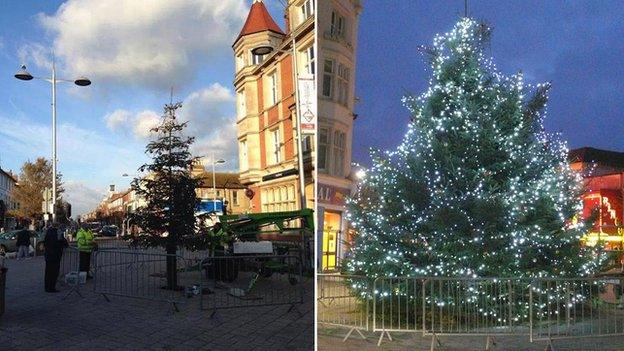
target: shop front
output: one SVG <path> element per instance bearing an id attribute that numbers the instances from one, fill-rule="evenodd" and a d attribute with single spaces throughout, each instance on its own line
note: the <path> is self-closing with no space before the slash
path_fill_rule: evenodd
<path id="1" fill-rule="evenodd" d="M 340 267 L 340 261 L 343 257 L 347 246 L 346 243 L 348 228 L 348 224 L 345 218 L 345 200 L 350 194 L 350 189 L 319 183 L 317 198 L 319 203 L 318 208 L 318 232 L 320 245 L 318 255 L 320 261 L 319 266 L 323 272 L 337 271 Z"/>

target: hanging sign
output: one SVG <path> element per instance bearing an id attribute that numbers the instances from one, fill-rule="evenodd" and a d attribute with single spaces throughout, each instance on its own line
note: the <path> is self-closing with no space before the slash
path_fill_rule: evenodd
<path id="1" fill-rule="evenodd" d="M 317 118 L 317 101 L 315 79 L 314 75 L 308 74 L 301 74 L 298 78 L 298 88 L 299 110 L 301 129 L 302 134 L 314 134 L 316 130 Z"/>

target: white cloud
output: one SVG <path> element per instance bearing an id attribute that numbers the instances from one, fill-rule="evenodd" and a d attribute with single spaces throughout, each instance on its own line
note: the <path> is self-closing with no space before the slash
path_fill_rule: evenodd
<path id="1" fill-rule="evenodd" d="M 116 130 L 130 119 L 132 114 L 128 110 L 118 109 L 111 113 L 107 114 L 104 119 L 108 128 L 112 130 Z"/>
<path id="2" fill-rule="evenodd" d="M 134 125 L 133 131 L 136 136 L 142 138 L 148 138 L 153 133 L 152 129 L 158 126 L 161 118 L 156 112 L 150 110 L 146 110 L 141 112 L 136 115 L 133 121 Z"/>
<path id="3" fill-rule="evenodd" d="M 64 68 L 73 74 L 87 74 L 96 80 L 158 88 L 164 88 L 185 83 L 192 79 L 200 64 L 205 65 L 209 58 L 228 50 L 246 17 L 248 9 L 246 0 L 188 0 L 182 1 L 160 0 L 143 1 L 129 0 L 106 1 L 96 0 L 68 0 L 52 15 L 40 13 L 37 18 L 42 25 L 54 37 L 54 50 L 57 56 L 63 58 Z"/>
<path id="4" fill-rule="evenodd" d="M 226 159 L 228 169 L 238 169 L 238 154 L 236 128 L 234 112 L 235 97 L 231 90 L 215 82 L 210 86 L 191 93 L 182 101 L 182 107 L 178 113 L 178 118 L 182 121 L 188 121 L 187 134 L 195 136 L 195 141 L 191 150 L 196 156 L 211 156 L 214 151 L 215 157 Z M 160 122 L 160 116 L 152 110 L 146 110 L 136 114 L 125 110 L 117 110 L 105 116 L 108 128 L 114 131 L 132 130 L 136 138 L 145 139 L 152 135 L 150 131 Z M 114 119 L 115 123 L 108 124 L 108 121 Z"/>
<path id="5" fill-rule="evenodd" d="M 52 67 L 51 53 L 49 49 L 38 43 L 30 43 L 24 45 L 20 47 L 17 54 L 20 60 L 20 63 L 29 66 L 33 64 L 39 67 L 47 69 L 51 69 Z"/>
<path id="6" fill-rule="evenodd" d="M 80 181 L 66 181 L 63 185 L 65 190 L 64 197 L 72 206 L 72 218 L 84 214 L 93 210 L 106 195 L 104 191 L 95 189 Z"/>
<path id="7" fill-rule="evenodd" d="M 234 109 L 236 99 L 232 91 L 219 84 L 215 83 L 208 87 L 192 93 L 184 99 L 180 115 L 181 120 L 189 121 L 188 131 L 196 137 L 192 150 L 195 155 L 202 156 L 211 156 L 213 152 L 217 158 L 224 158 L 227 162 L 225 167 L 229 169 L 238 169 L 238 158 L 237 139 Z"/>
<path id="8" fill-rule="evenodd" d="M 104 188 L 109 182 L 118 180 L 123 173 L 134 171 L 147 160 L 144 154 L 144 145 L 121 138 L 116 139 L 102 134 L 96 129 L 88 130 L 69 123 L 61 123 L 58 127 L 58 166 L 65 182 L 70 182 L 76 179 L 87 179 L 90 187 L 100 186 Z M 0 115 L 0 146 L 2 151 L 12 155 L 19 155 L 24 161 L 35 159 L 42 156 L 50 159 L 51 141 L 51 129 L 49 124 L 41 123 L 22 117 L 7 117 Z M 66 196 L 73 196 L 69 190 Z"/>

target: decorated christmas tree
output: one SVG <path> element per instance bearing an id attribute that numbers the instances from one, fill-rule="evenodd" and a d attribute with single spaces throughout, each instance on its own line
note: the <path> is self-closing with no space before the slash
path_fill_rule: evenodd
<path id="1" fill-rule="evenodd" d="M 147 176 L 134 179 L 132 183 L 132 189 L 145 201 L 145 205 L 140 207 L 133 213 L 131 221 L 145 232 L 136 239 L 141 246 L 164 247 L 167 254 L 167 289 L 179 289 L 177 275 L 177 259 L 176 255 L 178 247 L 191 247 L 197 237 L 196 232 L 198 228 L 195 212 L 198 201 L 195 190 L 199 184 L 199 180 L 192 177 L 190 170 L 196 158 L 191 155 L 189 149 L 195 139 L 183 134 L 187 124 L 176 119 L 176 110 L 181 107 L 181 103 L 173 103 L 165 105 L 163 118 L 159 126 L 151 130 L 155 133 L 155 137 L 146 147 L 146 153 L 152 157 L 152 163 L 146 164 L 139 168 L 139 172 L 147 172 Z"/>
<path id="2" fill-rule="evenodd" d="M 555 135 L 547 133 L 542 126 L 550 84 L 527 85 L 521 73 L 510 76 L 501 74 L 483 52 L 488 47 L 491 31 L 487 26 L 469 18 L 462 18 L 450 33 L 436 36 L 433 48 L 422 48 L 431 63 L 432 73 L 428 90 L 420 97 L 404 97 L 404 103 L 413 115 L 407 132 L 397 149 L 389 152 L 372 151 L 372 165 L 360 185 L 360 191 L 349 202 L 349 219 L 358 234 L 345 264 L 348 273 L 368 276 L 537 277 L 574 277 L 590 275 L 598 270 L 604 257 L 595 249 L 582 246 L 580 240 L 588 226 L 574 219 L 581 209 L 582 178 L 568 166 L 566 144 Z"/>

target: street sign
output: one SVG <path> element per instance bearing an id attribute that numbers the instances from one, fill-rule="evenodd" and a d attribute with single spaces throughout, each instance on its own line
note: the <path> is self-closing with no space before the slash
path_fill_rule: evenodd
<path id="1" fill-rule="evenodd" d="M 223 204 L 222 200 L 219 199 L 215 201 L 216 200 L 212 200 L 202 199 L 196 210 L 196 212 L 201 213 L 208 213 L 215 212 L 219 215 L 223 215 Z"/>
<path id="2" fill-rule="evenodd" d="M 317 118 L 317 100 L 315 80 L 314 75 L 308 74 L 301 74 L 298 78 L 299 116 L 300 120 L 301 132 L 303 134 L 314 134 L 316 130 Z"/>

